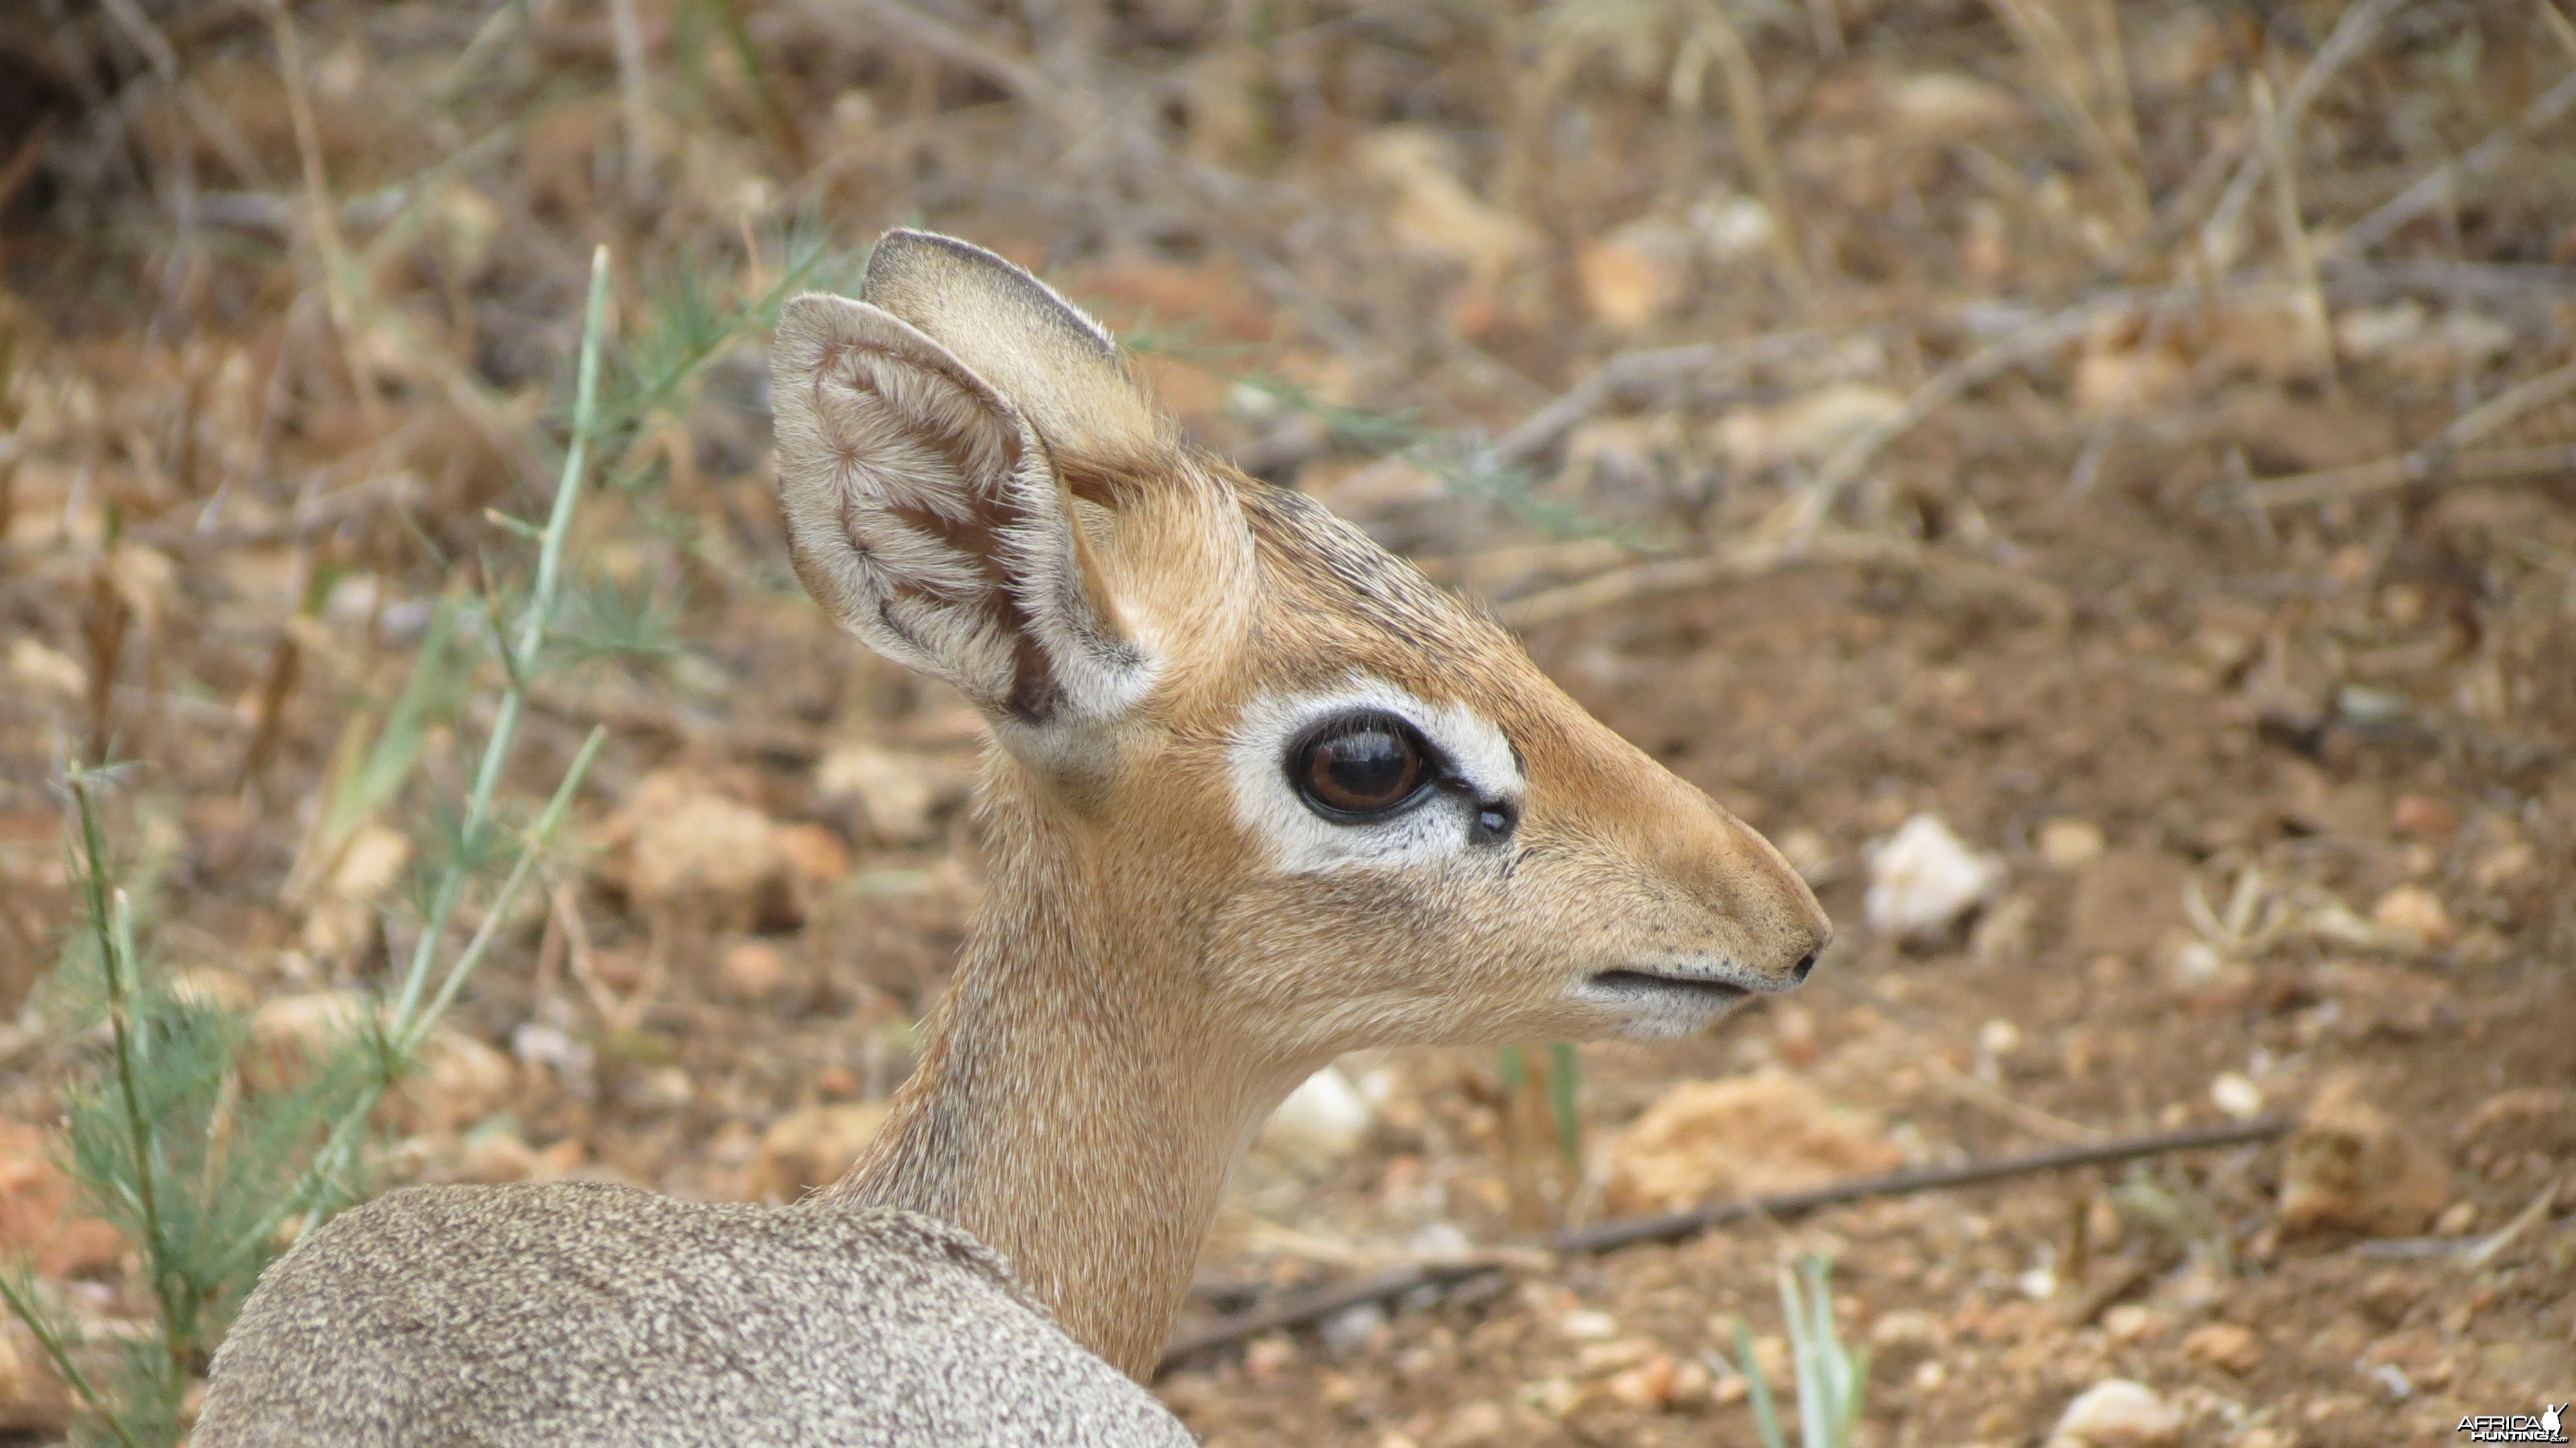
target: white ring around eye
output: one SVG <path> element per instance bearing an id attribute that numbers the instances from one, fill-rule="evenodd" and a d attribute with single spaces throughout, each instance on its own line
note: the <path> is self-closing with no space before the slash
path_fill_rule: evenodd
<path id="1" fill-rule="evenodd" d="M 1227 750 L 1237 823 L 1265 850 L 1276 868 L 1293 873 L 1319 873 L 1354 867 L 1426 864 L 1459 856 L 1471 848 L 1478 801 L 1502 800 L 1518 807 L 1525 786 L 1508 742 L 1498 727 L 1461 704 L 1433 704 L 1382 679 L 1356 674 L 1341 688 L 1290 695 L 1264 694 L 1246 708 Z M 1412 725 L 1447 761 L 1465 791 L 1444 790 L 1381 821 L 1330 822 L 1306 807 L 1289 778 L 1284 756 L 1309 731 L 1333 715 L 1365 711 L 1390 713 Z"/>

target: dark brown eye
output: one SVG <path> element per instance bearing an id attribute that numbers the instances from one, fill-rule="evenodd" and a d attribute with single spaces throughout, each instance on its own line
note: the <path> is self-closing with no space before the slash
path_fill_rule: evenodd
<path id="1" fill-rule="evenodd" d="M 1310 806 L 1330 817 L 1370 816 L 1388 812 L 1412 800 L 1429 780 L 1430 768 L 1424 749 L 1411 728 L 1390 717 L 1365 716 L 1340 723 L 1310 739 L 1291 760 L 1291 778 Z"/>

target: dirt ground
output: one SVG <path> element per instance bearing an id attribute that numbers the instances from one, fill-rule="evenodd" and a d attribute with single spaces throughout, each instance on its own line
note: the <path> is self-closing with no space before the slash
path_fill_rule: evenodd
<path id="1" fill-rule="evenodd" d="M 128 1248 L 69 1197 L 53 1152 L 61 1086 L 98 1060 L 47 974 L 74 929 L 55 777 L 68 756 L 132 760 L 110 812 L 161 972 L 244 1015 L 269 1049 L 382 983 L 421 930 L 406 880 L 454 816 L 501 674 L 473 645 L 434 688 L 416 762 L 353 813 L 336 807 L 441 615 L 520 585 L 508 515 L 542 516 L 590 245 L 616 253 L 621 379 L 679 378 L 637 404 L 571 548 L 593 631 L 653 647 L 542 682 L 505 792 L 528 814 L 595 722 L 609 735 L 557 851 L 386 1125 L 387 1176 L 482 1182 L 596 1174 L 696 1197 L 786 1197 L 832 1176 L 871 1131 L 978 898 L 973 711 L 832 632 L 793 584 L 771 498 L 757 318 L 800 215 L 834 248 L 919 220 L 1003 249 L 1121 328 L 1186 428 L 1265 478 L 1314 494 L 1494 609 L 1588 708 L 1780 843 L 1839 925 L 1809 986 L 1683 1044 L 1582 1047 L 1577 1165 L 1493 1051 L 1403 1051 L 1344 1061 L 1341 1115 L 1264 1137 L 1217 1228 L 1184 1332 L 1308 1287 L 1644 1209 L 2274 1113 L 2305 1120 L 2291 1139 L 1861 1204 L 1583 1259 L 1504 1254 L 1504 1271 L 1177 1363 L 1156 1389 L 1212 1445 L 1751 1444 L 1734 1319 L 1785 1393 L 1780 1263 L 1828 1252 L 1840 1331 L 1869 1352 L 1862 1445 L 2039 1445 L 2105 1379 L 2145 1384 L 2162 1418 L 2092 1446 L 2455 1444 L 2459 1420 L 2576 1398 L 2576 195 L 2566 98 L 2576 30 L 2546 4 L 1556 4 L 824 5 L 762 0 L 472 5 L 49 4 L 0 28 L 0 1017 L 0 1244 L 105 1342 L 147 1305 Z M 1937 818 L 1976 884 L 1911 936 L 1888 924 L 1894 841 Z M 59 1442 L 69 1403 L 25 1341 L 0 1332 L 0 1435 Z"/>

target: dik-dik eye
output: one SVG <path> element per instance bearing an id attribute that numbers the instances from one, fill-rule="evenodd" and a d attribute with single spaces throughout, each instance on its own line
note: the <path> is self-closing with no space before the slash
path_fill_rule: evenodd
<path id="1" fill-rule="evenodd" d="M 1291 784 L 1313 812 L 1336 823 L 1358 823 L 1390 815 L 1415 802 L 1437 783 L 1437 765 L 1430 749 L 1411 725 L 1390 714 L 1370 712 L 1343 716 L 1310 732 L 1291 748 L 1286 763 Z"/>

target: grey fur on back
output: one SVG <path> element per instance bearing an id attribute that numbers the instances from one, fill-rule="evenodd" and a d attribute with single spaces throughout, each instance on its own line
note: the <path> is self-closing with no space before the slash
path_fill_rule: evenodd
<path id="1" fill-rule="evenodd" d="M 1064 1334 L 992 1254 L 960 1230 L 911 1213 L 878 1209 L 691 1204 L 614 1184 L 571 1183 L 533 1186 L 413 1188 L 392 1193 L 324 1225 L 268 1270 L 215 1359 L 194 1448 L 393 1448 L 397 1445 L 634 1445 L 638 1448 L 790 1445 L 1023 1445 L 1072 1448 L 1189 1445 L 1189 1434 L 1151 1395 Z"/>

